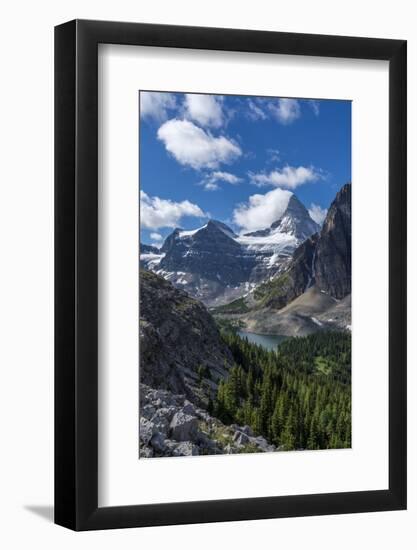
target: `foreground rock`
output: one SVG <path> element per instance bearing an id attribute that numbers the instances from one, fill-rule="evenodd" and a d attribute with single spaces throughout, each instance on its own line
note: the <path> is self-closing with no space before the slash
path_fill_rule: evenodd
<path id="1" fill-rule="evenodd" d="M 255 452 L 271 452 L 280 450 L 261 436 L 256 436 L 249 426 L 225 425 L 217 419 L 209 415 L 207 411 L 194 405 L 183 395 L 174 394 L 165 390 L 155 390 L 141 383 L 140 392 L 140 419 L 139 428 L 140 450 L 140 458 L 190 456 L 221 454 L 231 454 Z"/>

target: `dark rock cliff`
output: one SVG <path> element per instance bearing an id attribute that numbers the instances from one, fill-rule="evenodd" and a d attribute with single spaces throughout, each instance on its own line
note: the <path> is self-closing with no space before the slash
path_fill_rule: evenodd
<path id="1" fill-rule="evenodd" d="M 314 275 L 316 287 L 337 299 L 341 299 L 351 293 L 351 184 L 346 184 L 338 193 L 330 207 L 323 225 L 317 245 L 314 264 Z"/>

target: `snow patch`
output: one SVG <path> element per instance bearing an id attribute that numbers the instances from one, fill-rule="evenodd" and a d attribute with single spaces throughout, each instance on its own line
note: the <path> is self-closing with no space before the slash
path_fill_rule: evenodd
<path id="1" fill-rule="evenodd" d="M 148 268 L 153 270 L 159 265 L 161 260 L 165 257 L 164 253 L 160 254 L 152 253 L 142 253 L 144 254 L 140 254 L 140 260 L 144 262 L 147 266 Z"/>
<path id="2" fill-rule="evenodd" d="M 297 246 L 299 244 L 297 239 L 293 235 L 285 234 L 277 231 L 265 236 L 249 236 L 241 235 L 235 239 L 237 242 L 251 251 L 267 252 L 271 252 L 275 255 L 280 255 L 284 252 L 293 251 Z"/>
<path id="3" fill-rule="evenodd" d="M 182 238 L 191 236 L 195 234 L 199 231 L 207 227 L 207 224 L 203 226 L 194 230 L 179 231 L 178 235 L 181 239 Z"/>

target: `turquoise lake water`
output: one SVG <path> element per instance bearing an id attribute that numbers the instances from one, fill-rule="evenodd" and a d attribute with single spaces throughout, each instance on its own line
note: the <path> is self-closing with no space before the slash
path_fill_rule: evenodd
<path id="1" fill-rule="evenodd" d="M 238 333 L 241 338 L 246 338 L 250 342 L 261 346 L 269 350 L 275 350 L 279 344 L 283 342 L 287 337 L 285 336 L 279 335 L 259 334 L 242 331 L 238 331 Z"/>

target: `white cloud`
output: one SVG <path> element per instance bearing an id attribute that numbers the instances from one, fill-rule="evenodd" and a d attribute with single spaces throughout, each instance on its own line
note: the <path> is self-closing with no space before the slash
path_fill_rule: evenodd
<path id="1" fill-rule="evenodd" d="M 248 117 L 252 119 L 253 120 L 265 120 L 267 117 L 267 115 L 261 107 L 259 101 L 257 103 L 255 100 L 249 99 L 248 102 L 248 106 L 249 110 L 247 113 Z"/>
<path id="2" fill-rule="evenodd" d="M 326 217 L 328 209 L 324 208 L 320 207 L 320 206 L 313 203 L 312 203 L 308 211 L 310 215 L 310 216 L 317 224 L 322 225 Z"/>
<path id="3" fill-rule="evenodd" d="M 150 238 L 154 241 L 161 241 L 163 238 L 161 234 L 154 232 L 153 231 L 150 235 Z"/>
<path id="4" fill-rule="evenodd" d="M 204 168 L 216 169 L 222 163 L 229 163 L 233 161 L 243 153 L 239 146 L 223 136 L 215 137 L 187 120 L 171 119 L 163 124 L 159 129 L 157 133 L 158 138 L 163 142 L 168 152 L 172 154 L 179 163 L 186 166 L 190 166 L 197 170 Z"/>
<path id="5" fill-rule="evenodd" d="M 218 96 L 198 94 L 185 94 L 185 103 L 186 117 L 191 119 L 203 126 L 218 128 L 222 126 L 224 122 L 224 115 L 222 107 L 222 97 Z"/>
<path id="6" fill-rule="evenodd" d="M 220 189 L 219 185 L 216 183 L 208 181 L 209 182 L 204 183 L 204 189 L 207 191 L 215 191 Z"/>
<path id="7" fill-rule="evenodd" d="M 194 204 L 187 200 L 180 202 L 174 202 L 170 200 L 162 199 L 156 196 L 151 197 L 141 190 L 140 197 L 140 222 L 143 227 L 150 229 L 158 229 L 164 227 L 170 227 L 174 228 L 179 226 L 182 217 L 189 216 L 202 218 L 207 216 L 198 205 Z"/>
<path id="8" fill-rule="evenodd" d="M 290 98 L 256 98 L 252 99 L 248 99 L 247 104 L 248 109 L 246 114 L 250 119 L 258 121 L 267 119 L 271 116 L 275 118 L 279 122 L 286 125 L 290 124 L 296 120 L 301 116 L 301 107 L 298 100 Z"/>
<path id="9" fill-rule="evenodd" d="M 168 111 L 176 107 L 176 99 L 173 94 L 160 92 L 148 92 L 140 92 L 140 113 L 142 118 L 152 118 L 159 122 L 165 121 L 168 117 Z"/>
<path id="10" fill-rule="evenodd" d="M 253 174 L 255 173 L 248 173 L 252 184 L 259 186 L 271 185 L 277 187 L 282 187 L 290 189 L 294 189 L 303 184 L 315 181 L 322 178 L 322 174 L 313 167 L 307 167 L 301 166 L 297 167 L 286 166 L 283 168 L 272 171 L 268 174 L 264 173 Z"/>
<path id="11" fill-rule="evenodd" d="M 268 104 L 268 107 L 277 120 L 281 123 L 287 125 L 293 122 L 301 116 L 301 110 L 299 102 L 295 99 L 287 98 L 279 98 L 279 99 L 270 101 Z"/>
<path id="12" fill-rule="evenodd" d="M 215 171 L 205 175 L 204 179 L 202 180 L 201 185 L 203 185 L 205 189 L 211 191 L 220 189 L 218 182 L 224 181 L 232 185 L 236 185 L 243 181 L 243 179 L 233 174 L 227 172 L 219 171 Z"/>
<path id="13" fill-rule="evenodd" d="M 309 104 L 315 115 L 318 116 L 320 112 L 320 102 L 317 100 L 309 100 Z"/>
<path id="14" fill-rule="evenodd" d="M 211 174 L 211 177 L 216 179 L 216 181 L 224 181 L 233 185 L 235 185 L 243 181 L 242 178 L 230 173 L 221 171 L 216 171 Z"/>
<path id="15" fill-rule="evenodd" d="M 274 222 L 281 217 L 288 205 L 289 200 L 292 194 L 290 191 L 284 190 L 279 188 L 270 191 L 265 194 L 257 194 L 250 196 L 247 203 L 243 203 L 233 210 L 233 221 L 245 231 L 255 231 L 269 226 Z"/>

